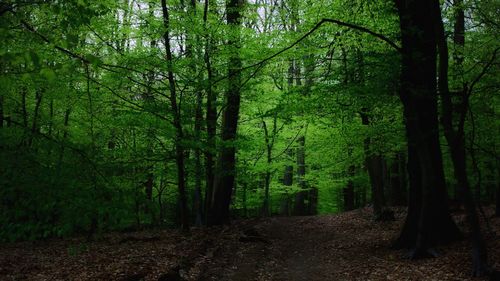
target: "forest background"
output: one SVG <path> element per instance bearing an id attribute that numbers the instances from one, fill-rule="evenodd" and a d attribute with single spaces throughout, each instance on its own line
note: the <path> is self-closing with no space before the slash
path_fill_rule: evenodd
<path id="1" fill-rule="evenodd" d="M 308 215 L 339 212 L 373 204 L 377 220 L 384 218 L 384 206 L 403 206 L 408 203 L 409 179 L 407 171 L 408 145 L 401 97 L 400 19 L 394 1 L 303 1 L 255 0 L 244 4 L 240 1 L 214 1 L 110 1 L 69 0 L 65 1 L 6 1 L 0 3 L 0 226 L 0 240 L 7 241 L 60 237 L 83 233 L 90 237 L 104 231 L 155 226 L 170 227 L 224 223 L 233 218 L 279 215 Z M 439 104 L 441 131 L 440 139 L 447 190 L 450 198 L 458 202 L 464 198 L 448 146 L 446 116 L 451 116 L 451 125 L 462 131 L 468 181 L 477 204 L 497 203 L 500 186 L 498 64 L 499 3 L 491 0 L 442 1 L 439 8 L 449 60 L 449 99 L 454 108 L 449 115 L 442 95 Z"/>

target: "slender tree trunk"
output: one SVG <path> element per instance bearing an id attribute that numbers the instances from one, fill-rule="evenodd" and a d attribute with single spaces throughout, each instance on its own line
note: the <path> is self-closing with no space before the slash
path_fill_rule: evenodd
<path id="1" fill-rule="evenodd" d="M 293 178 L 294 174 L 293 169 L 293 165 L 286 165 L 284 169 L 283 184 L 286 190 L 281 203 L 281 213 L 286 216 L 290 215 L 291 209 L 290 211 L 291 200 L 290 195 L 288 192 L 287 187 L 292 186 L 293 184 Z M 294 62 L 292 59 L 289 63 L 288 72 L 287 82 L 288 90 L 292 89 L 294 81 L 293 77 L 294 75 Z M 293 159 L 293 149 L 288 148 L 286 152 L 289 159 Z"/>
<path id="2" fill-rule="evenodd" d="M 37 90 L 35 97 L 35 106 L 32 123 L 31 129 L 31 133 L 29 137 L 28 144 L 28 146 L 31 146 L 35 135 L 38 131 L 38 120 L 40 113 L 40 109 L 43 97 L 41 90 Z"/>
<path id="3" fill-rule="evenodd" d="M 464 128 L 463 121 L 459 121 L 458 128 L 455 129 L 453 123 L 453 105 L 450 94 L 448 83 L 448 48 L 446 40 L 439 2 L 434 0 L 433 13 L 436 23 L 436 33 L 439 56 L 439 91 L 441 96 L 442 114 L 441 120 L 444 130 L 444 134 L 449 146 L 454 170 L 454 174 L 459 188 L 463 195 L 463 199 L 472 238 L 473 276 L 481 276 L 489 271 L 487 259 L 487 252 L 484 240 L 481 231 L 475 203 L 472 194 L 467 174 Z M 455 3 L 458 11 L 455 24 L 455 42 L 458 48 L 462 48 L 464 43 L 464 16 L 461 4 L 462 0 Z M 461 100 L 458 109 L 459 116 L 465 116 L 468 110 L 468 100 L 467 89 L 464 87 L 461 94 Z M 460 68 L 463 60 L 462 55 L 457 54 L 455 57 L 457 66 Z"/>
<path id="4" fill-rule="evenodd" d="M 301 190 L 296 193 L 295 196 L 293 212 L 294 215 L 307 215 L 307 209 L 306 202 L 308 195 L 307 186 L 305 178 L 306 167 L 305 162 L 305 134 L 298 136 L 297 143 L 296 154 L 297 176 L 297 181 L 298 185 Z M 290 3 L 290 30 L 297 32 L 299 32 L 300 19 L 299 16 L 299 2 L 291 1 Z M 302 61 L 298 59 L 294 59 L 292 62 L 292 76 L 289 78 L 291 82 L 295 81 L 295 85 L 298 87 L 302 86 Z M 303 94 L 305 95 L 307 90 L 304 88 Z"/>
<path id="5" fill-rule="evenodd" d="M 54 101 L 55 100 L 51 99 L 49 105 L 49 119 L 48 132 L 48 136 L 52 136 L 53 129 L 54 109 Z"/>
<path id="6" fill-rule="evenodd" d="M 22 112 L 23 126 L 26 130 L 28 127 L 28 117 L 26 100 L 27 94 L 27 89 L 24 87 L 22 87 L 21 92 L 21 100 Z"/>
<path id="7" fill-rule="evenodd" d="M 313 72 L 315 71 L 316 61 L 314 55 L 308 54 L 303 59 L 305 67 L 304 73 L 305 81 L 303 91 L 303 96 L 309 96 L 314 82 Z M 317 214 L 318 192 L 317 187 L 311 185 L 306 182 L 306 186 L 308 190 L 306 194 L 306 198 L 308 202 L 307 207 L 306 213 L 309 215 L 313 215 Z M 303 162 L 304 170 L 304 179 L 305 177 L 305 157 L 306 155 L 304 151 L 304 163 Z M 304 149 L 305 151 L 305 138 L 304 140 Z"/>
<path id="8" fill-rule="evenodd" d="M 217 107 L 216 109 L 217 96 L 212 87 L 213 73 L 210 57 L 210 53 L 212 50 L 212 40 L 208 33 L 207 25 L 209 9 L 210 4 L 209 0 L 205 0 L 204 9 L 203 20 L 205 35 L 204 61 L 207 72 L 207 82 L 206 91 L 207 95 L 206 114 L 207 145 L 205 152 L 205 172 L 206 176 L 205 199 L 205 216 L 209 215 L 210 208 L 212 204 L 214 180 L 214 170 L 215 160 L 214 162 L 215 155 L 214 151 L 216 150 L 215 144 L 217 120 Z M 206 223 L 209 217 L 205 217 L 205 221 Z"/>
<path id="9" fill-rule="evenodd" d="M 406 195 L 406 182 L 405 178 L 406 170 L 401 168 L 405 165 L 404 153 L 398 153 L 393 160 L 389 168 L 390 172 L 390 204 L 393 206 L 404 206 L 407 204 Z"/>
<path id="10" fill-rule="evenodd" d="M 497 178 L 496 183 L 497 187 L 496 194 L 496 210 L 495 215 L 498 217 L 500 217 L 500 165 L 498 165 L 500 161 L 497 160 Z"/>
<path id="11" fill-rule="evenodd" d="M 344 207 L 344 211 L 349 211 L 354 209 L 355 208 L 355 204 L 354 200 L 355 198 L 354 183 L 352 179 L 354 177 L 355 173 L 355 167 L 354 165 L 350 165 L 348 171 L 348 175 L 349 179 L 348 180 L 347 185 L 343 190 Z M 351 154 L 350 152 L 349 155 Z"/>
<path id="12" fill-rule="evenodd" d="M 195 153 L 195 185 L 194 204 L 193 208 L 196 216 L 195 223 L 198 227 L 202 225 L 203 212 L 203 208 L 202 201 L 203 203 L 202 192 L 202 179 L 203 171 L 202 173 L 201 152 L 201 148 L 196 146 Z M 201 138 L 201 125 L 203 117 L 202 116 L 202 96 L 200 91 L 198 90 L 196 100 L 195 125 L 195 139 L 199 141 Z"/>
<path id="13" fill-rule="evenodd" d="M 433 11 L 433 0 L 412 1 L 408 0 L 396 0 L 400 22 L 402 45 L 402 59 L 399 94 L 403 104 L 406 130 L 408 142 L 408 169 L 410 181 L 410 201 L 406 220 L 396 246 L 411 248 L 410 258 L 417 258 L 436 254 L 430 249 L 435 245 L 451 241 L 458 238 L 460 234 L 449 213 L 439 138 L 439 132 L 437 110 L 436 75 L 436 53 L 435 24 L 433 20 L 429 20 L 428 11 Z"/>
<path id="14" fill-rule="evenodd" d="M 265 190 L 263 206 L 262 215 L 266 217 L 270 215 L 270 203 L 269 192 L 271 176 L 270 166 L 272 161 L 272 142 L 271 144 L 269 133 L 266 122 L 265 121 L 263 117 L 262 121 L 262 125 L 264 130 L 264 134 L 266 147 L 266 157 L 267 167 L 265 175 Z"/>
<path id="15" fill-rule="evenodd" d="M 378 220 L 381 216 L 385 205 L 384 186 L 383 160 L 381 156 L 373 153 L 371 150 L 371 137 L 366 137 L 364 141 L 365 165 L 369 175 L 372 191 L 372 198 L 374 217 Z M 360 113 L 363 125 L 369 126 L 370 122 L 366 107 Z"/>
<path id="16" fill-rule="evenodd" d="M 4 102 L 3 95 L 0 95 L 0 128 L 3 128 L 4 118 L 4 105 L 3 107 Z"/>
<path id="17" fill-rule="evenodd" d="M 245 1 L 243 0 L 229 0 L 226 4 L 227 18 L 227 22 L 230 27 L 234 28 L 234 32 L 229 40 L 228 45 L 232 47 L 228 67 L 228 89 L 226 93 L 226 107 L 223 114 L 222 126 L 222 130 L 221 134 L 223 143 L 219 154 L 214 182 L 214 194 L 209 221 L 209 225 L 215 225 L 226 224 L 230 222 L 230 205 L 232 192 L 235 186 L 236 166 L 236 151 L 235 144 L 239 114 L 240 104 L 241 73 L 240 69 L 242 64 L 238 48 L 240 44 L 240 27 L 242 19 L 241 11 Z"/>
<path id="18" fill-rule="evenodd" d="M 145 188 L 146 198 L 151 201 L 152 199 L 152 194 L 154 182 L 154 178 L 152 172 L 148 173 L 147 179 L 144 185 L 145 185 Z"/>
<path id="19" fill-rule="evenodd" d="M 283 184 L 285 188 L 285 192 L 281 200 L 281 209 L 280 213 L 283 215 L 289 216 L 290 214 L 290 210 L 291 200 L 290 195 L 288 192 L 288 187 L 292 186 L 293 184 L 293 166 L 291 165 L 285 165 L 284 169 L 283 180 Z M 289 158 L 293 158 L 293 152 L 291 149 L 287 149 L 286 153 Z"/>
<path id="20" fill-rule="evenodd" d="M 297 160 L 297 179 L 299 187 L 304 190 L 302 190 L 296 193 L 294 209 L 294 215 L 309 215 L 317 213 L 316 207 L 317 203 L 317 191 L 315 187 L 309 187 L 305 178 L 306 174 L 306 157 L 305 148 L 306 139 L 305 137 L 305 133 L 299 137 L 297 141 L 298 145 L 296 154 Z M 306 56 L 303 61 L 305 67 L 305 71 L 304 75 L 306 79 L 301 93 L 305 96 L 309 95 L 313 82 L 312 73 L 314 70 L 314 60 L 312 56 Z M 296 62 L 294 68 L 295 82 L 297 86 L 302 86 L 301 73 L 301 64 Z"/>
<path id="21" fill-rule="evenodd" d="M 301 190 L 297 192 L 295 198 L 294 211 L 294 215 L 307 215 L 306 208 L 306 203 L 305 203 L 307 191 L 303 190 L 307 188 L 305 178 L 305 135 L 301 135 L 297 141 L 298 145 L 296 154 L 297 164 L 297 179 L 298 185 Z"/>
<path id="22" fill-rule="evenodd" d="M 189 217 L 186 192 L 185 187 L 185 171 L 184 156 L 185 152 L 181 142 L 183 139 L 183 130 L 180 118 L 181 111 L 177 103 L 177 98 L 175 80 L 174 74 L 170 41 L 170 22 L 169 13 L 166 0 L 161 0 L 163 19 L 166 30 L 163 36 L 165 47 L 168 72 L 168 80 L 169 84 L 171 109 L 173 116 L 173 124 L 176 131 L 175 145 L 176 155 L 177 176 L 180 206 L 180 212 L 181 226 L 184 231 L 189 231 Z"/>
<path id="23" fill-rule="evenodd" d="M 195 184 L 193 200 L 193 211 L 195 215 L 195 226 L 201 226 L 203 222 L 203 212 L 202 181 L 202 176 L 203 174 L 202 169 L 201 156 L 202 152 L 200 146 L 196 146 L 194 151 L 195 161 L 194 173 L 195 179 Z M 202 108 L 203 98 L 202 96 L 201 87 L 197 86 L 195 89 L 196 93 L 196 101 L 194 121 L 194 141 L 197 142 L 201 140 L 201 130 L 203 119 L 203 113 Z M 200 51 L 194 43 L 199 41 L 199 36 L 194 36 L 191 34 L 187 33 L 186 38 L 186 56 L 191 59 L 191 70 L 193 74 L 198 72 L 195 61 L 200 55 Z M 188 15 L 194 19 L 196 18 L 196 0 L 191 0 L 188 9 Z M 201 85 L 203 81 L 199 81 L 199 85 Z"/>
<path id="24" fill-rule="evenodd" d="M 62 162 L 63 161 L 65 146 L 65 142 L 68 136 L 69 120 L 70 115 L 71 113 L 71 109 L 69 108 L 65 110 L 63 125 L 64 130 L 59 153 L 58 161 L 56 166 L 57 168 L 57 173 L 60 174 Z"/>

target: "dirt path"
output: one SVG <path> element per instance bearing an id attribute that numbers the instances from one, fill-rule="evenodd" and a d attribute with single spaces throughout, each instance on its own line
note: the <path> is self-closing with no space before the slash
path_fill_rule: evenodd
<path id="1" fill-rule="evenodd" d="M 470 261 L 469 246 L 466 240 L 438 249 L 441 254 L 440 258 L 414 261 L 402 259 L 404 252 L 389 250 L 390 243 L 398 233 L 404 214 L 398 212 L 397 221 L 384 223 L 372 222 L 370 209 L 361 209 L 337 215 L 306 217 L 279 217 L 235 222 L 232 226 L 206 229 L 194 229 L 189 237 L 173 230 L 107 234 L 95 242 L 87 243 L 77 238 L 72 239 L 0 245 L 0 280 L 77 280 L 166 281 L 179 280 L 202 281 L 320 281 L 417 280 L 455 281 L 464 280 L 485 280 L 470 278 Z M 500 241 L 494 235 L 487 235 L 491 262 L 495 268 L 500 269 Z M 496 218 L 491 221 L 493 230 L 500 234 L 500 219 Z M 463 216 L 457 215 L 455 219 L 463 227 Z"/>
<path id="2" fill-rule="evenodd" d="M 440 249 L 442 256 L 436 259 L 413 261 L 403 259 L 405 252 L 391 250 L 390 245 L 400 228 L 404 214 L 399 214 L 397 222 L 372 222 L 369 210 L 365 209 L 333 216 L 296 217 L 284 218 L 271 218 L 239 226 L 242 232 L 248 229 L 262 239 L 249 242 L 241 242 L 235 245 L 226 245 L 215 260 L 209 280 L 232 280 L 236 281 L 267 280 L 285 281 L 364 280 L 484 280 L 482 279 L 472 279 L 469 274 L 470 263 L 467 242 L 463 241 Z M 499 252 L 493 250 L 491 259 L 498 268 Z M 491 238 L 490 247 L 499 247 L 498 239 Z M 226 262 L 219 262 L 222 257 L 226 257 Z M 494 223 L 499 227 L 498 218 Z M 459 222 L 464 218 L 458 217 Z"/>
<path id="3" fill-rule="evenodd" d="M 367 217 L 363 224 L 359 221 L 352 221 L 352 226 L 347 229 L 344 221 L 339 221 L 338 216 L 334 219 L 330 216 L 316 216 L 314 217 L 271 218 L 256 223 L 253 227 L 258 236 L 263 238 L 265 242 L 256 241 L 238 249 L 229 249 L 229 252 L 236 252 L 239 259 L 233 259 L 230 266 L 226 267 L 223 275 L 216 276 L 213 280 L 274 280 L 293 281 L 326 280 L 354 280 L 355 276 L 360 274 L 359 270 L 364 271 L 362 275 L 366 277 L 366 273 L 373 271 L 370 264 L 374 265 L 380 262 L 378 257 L 364 254 L 368 249 L 385 248 L 389 245 L 389 240 L 380 239 L 383 235 L 372 237 L 363 235 L 361 239 L 359 234 L 367 234 L 370 221 Z M 378 231 L 390 231 L 399 226 L 399 223 L 391 223 L 379 228 Z M 362 216 L 360 212 L 356 217 Z"/>

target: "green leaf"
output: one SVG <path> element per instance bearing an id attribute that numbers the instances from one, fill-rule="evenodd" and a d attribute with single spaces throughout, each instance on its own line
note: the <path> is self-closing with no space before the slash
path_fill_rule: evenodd
<path id="1" fill-rule="evenodd" d="M 47 68 L 43 68 L 40 72 L 40 75 L 46 79 L 47 79 L 47 81 L 51 82 L 55 81 L 57 77 L 55 73 L 52 69 Z"/>

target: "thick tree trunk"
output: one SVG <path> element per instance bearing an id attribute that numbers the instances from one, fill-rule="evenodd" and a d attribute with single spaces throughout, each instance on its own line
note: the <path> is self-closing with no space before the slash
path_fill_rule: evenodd
<path id="1" fill-rule="evenodd" d="M 181 228 L 185 231 L 189 231 L 189 217 L 186 192 L 185 187 L 185 171 L 184 156 L 185 152 L 181 142 L 183 138 L 183 131 L 180 116 L 181 113 L 177 103 L 176 86 L 173 71 L 173 66 L 169 31 L 170 33 L 169 18 L 169 13 L 166 0 L 161 0 L 163 19 L 166 30 L 163 36 L 165 47 L 168 72 L 168 78 L 170 94 L 169 99 L 170 99 L 171 109 L 173 116 L 173 124 L 176 131 L 175 140 L 175 153 L 177 172 L 177 176 L 180 206 L 180 210 Z"/>
<path id="2" fill-rule="evenodd" d="M 230 222 L 230 205 L 232 192 L 235 186 L 236 164 L 236 151 L 235 144 L 239 114 L 240 104 L 241 73 L 240 70 L 242 64 L 238 49 L 240 44 L 240 28 L 242 16 L 241 11 L 244 4 L 244 0 L 230 0 L 226 3 L 227 17 L 227 23 L 235 29 L 228 43 L 233 49 L 230 56 L 228 67 L 228 89 L 226 93 L 226 107 L 223 114 L 222 127 L 222 144 L 216 168 L 216 172 L 214 182 L 214 195 L 208 225 L 215 225 L 226 224 Z"/>
<path id="3" fill-rule="evenodd" d="M 403 103 L 407 138 L 408 138 L 408 169 L 410 181 L 410 199 L 407 218 L 396 246 L 411 248 L 410 258 L 417 258 L 434 254 L 430 249 L 435 245 L 451 241 L 459 237 L 459 231 L 449 214 L 439 137 L 437 110 L 436 75 L 436 54 L 435 23 L 427 17 L 428 11 L 432 11 L 434 0 L 411 1 L 407 0 L 396 0 L 400 21 L 402 44 L 402 63 L 400 91 L 400 97 Z"/>

